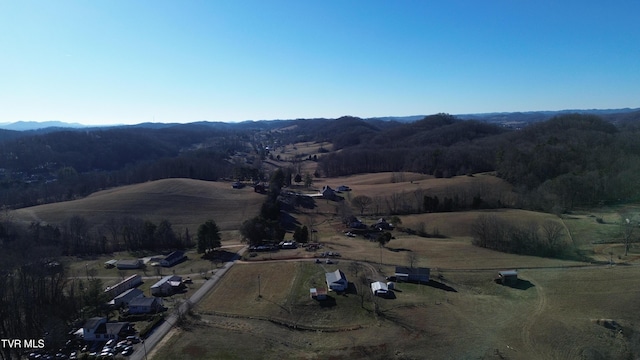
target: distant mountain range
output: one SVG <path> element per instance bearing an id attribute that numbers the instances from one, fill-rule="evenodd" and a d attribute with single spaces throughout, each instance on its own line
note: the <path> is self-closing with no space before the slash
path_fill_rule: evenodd
<path id="1" fill-rule="evenodd" d="M 36 130 L 47 128 L 80 128 L 88 126 L 77 123 L 70 123 L 58 121 L 46 121 L 42 122 L 30 121 L 17 121 L 19 122 L 7 123 L 0 123 L 0 129 L 19 131 L 23 131 Z"/>
<path id="2" fill-rule="evenodd" d="M 626 108 L 622 109 L 597 109 L 575 110 L 545 111 L 480 113 L 470 114 L 461 114 L 453 115 L 458 119 L 475 120 L 508 125 L 525 125 L 529 123 L 544 121 L 559 115 L 572 113 L 591 114 L 600 116 L 606 120 L 614 122 L 640 119 L 640 108 Z M 46 121 L 42 122 L 30 121 L 20 121 L 11 123 L 0 123 L 0 129 L 18 131 L 27 131 L 62 128 L 75 129 L 94 127 L 129 127 L 152 128 L 158 129 L 186 125 L 178 123 L 153 123 L 149 122 L 132 125 L 112 125 L 94 126 L 58 121 Z M 250 120 L 237 123 L 202 121 L 196 121 L 188 124 L 210 127 L 229 128 L 237 126 L 244 128 L 267 122 L 281 123 L 292 120 L 262 120 L 254 121 Z M 411 123 L 422 119 L 427 115 L 414 115 L 410 116 L 395 116 L 373 117 L 364 119 L 371 121 L 393 121 L 403 123 Z"/>

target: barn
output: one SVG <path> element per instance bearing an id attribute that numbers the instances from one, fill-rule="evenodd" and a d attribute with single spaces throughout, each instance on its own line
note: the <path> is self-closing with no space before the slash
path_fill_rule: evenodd
<path id="1" fill-rule="evenodd" d="M 430 268 L 419 268 L 403 267 L 397 266 L 395 272 L 396 281 L 427 283 L 430 281 Z"/>

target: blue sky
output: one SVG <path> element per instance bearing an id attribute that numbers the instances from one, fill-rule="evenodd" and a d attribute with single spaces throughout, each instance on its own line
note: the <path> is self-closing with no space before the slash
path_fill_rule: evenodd
<path id="1" fill-rule="evenodd" d="M 640 107 L 640 27 L 637 23 L 640 3 L 634 1 L 510 0 L 465 1 L 391 0 L 378 1 L 178 0 L 171 1 L 101 0 L 70 1 L 0 0 L 0 122 L 57 120 L 87 124 L 117 124 L 146 122 L 239 121 L 245 120 L 353 116 L 365 117 L 428 114 L 444 112 L 453 114 L 545 110 Z"/>

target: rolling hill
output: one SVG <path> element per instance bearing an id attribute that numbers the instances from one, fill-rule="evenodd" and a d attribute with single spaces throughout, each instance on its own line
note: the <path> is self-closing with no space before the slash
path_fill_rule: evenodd
<path id="1" fill-rule="evenodd" d="M 233 189 L 229 183 L 186 179 L 165 179 L 121 187 L 95 193 L 83 199 L 42 205 L 15 210 L 11 214 L 16 221 L 28 223 L 32 222 L 61 223 L 75 214 L 86 218 L 91 225 L 103 224 L 108 218 L 128 216 L 143 218 L 155 222 L 165 219 L 169 220 L 177 231 L 187 226 L 193 235 L 198 226 L 208 219 L 214 219 L 222 231 L 237 229 L 244 220 L 256 215 L 264 199 L 262 195 L 255 193 L 252 188 Z"/>

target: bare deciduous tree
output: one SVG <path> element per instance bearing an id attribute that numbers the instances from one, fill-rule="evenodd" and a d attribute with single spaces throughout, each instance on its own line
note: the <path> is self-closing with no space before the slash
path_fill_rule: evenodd
<path id="1" fill-rule="evenodd" d="M 363 215 L 365 211 L 371 204 L 373 200 L 369 196 L 363 195 L 358 195 L 351 200 L 351 203 L 356 207 L 360 209 L 361 215 Z"/>
<path id="2" fill-rule="evenodd" d="M 419 256 L 416 252 L 412 251 L 410 251 L 406 253 L 406 256 L 407 262 L 410 268 L 414 268 L 417 264 L 419 261 Z"/>

